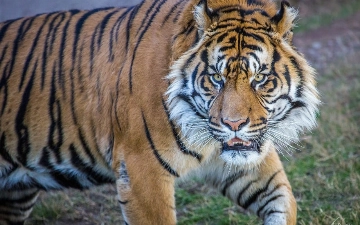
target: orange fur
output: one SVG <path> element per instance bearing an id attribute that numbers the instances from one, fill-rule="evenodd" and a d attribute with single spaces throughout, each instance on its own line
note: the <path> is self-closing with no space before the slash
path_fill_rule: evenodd
<path id="1" fill-rule="evenodd" d="M 164 0 L 158 1 L 147 0 L 132 8 L 112 8 L 89 11 L 72 11 L 47 14 L 0 23 L 0 183 L 0 190 L 13 193 L 10 197 L 0 193 L 0 200 L 7 203 L 11 210 L 0 202 L 0 224 L 10 224 L 24 221 L 30 212 L 40 189 L 57 189 L 72 187 L 81 189 L 108 182 L 116 182 L 119 200 L 126 224 L 176 224 L 174 189 L 175 180 L 195 172 L 237 204 L 258 214 L 268 224 L 296 224 L 296 203 L 275 148 L 277 140 L 269 138 L 254 140 L 250 138 L 246 143 L 262 142 L 238 162 L 226 154 L 225 143 L 236 139 L 222 141 L 210 132 L 210 128 L 197 128 L 205 121 L 227 131 L 222 120 L 234 121 L 240 119 L 248 121 L 251 131 L 261 133 L 260 129 L 268 129 L 271 116 L 278 113 L 275 108 L 270 114 L 264 96 L 272 90 L 276 91 L 274 95 L 293 96 L 296 90 L 303 90 L 297 103 L 306 110 L 297 112 L 300 116 L 311 121 L 304 128 L 312 127 L 318 99 L 313 77 L 314 71 L 294 49 L 291 43 L 292 34 L 291 30 L 295 12 L 284 2 L 278 12 L 274 3 L 263 0 L 246 1 L 230 0 L 215 1 L 209 0 Z M 204 102 L 211 102 L 206 116 L 200 116 L 193 111 L 199 106 L 190 106 L 192 101 L 183 99 L 181 95 L 188 87 L 207 92 Z M 253 81 L 255 64 L 239 60 L 258 53 L 258 61 L 277 72 L 267 71 L 266 77 L 269 81 L 262 86 Z M 215 72 L 224 81 L 217 84 L 209 71 L 210 66 L 221 58 L 221 53 L 228 64 Z M 183 116 L 182 108 L 202 119 L 193 124 L 182 123 L 190 116 Z M 233 43 L 235 47 L 217 52 L 229 43 Z M 21 209 L 16 202 L 23 200 L 27 210 Z M 20 213 L 23 217 L 15 218 L 10 215 Z M 253 36 L 247 36 L 242 33 L 253 32 Z M 12 197 L 21 192 L 20 199 Z M 258 46 L 259 50 L 246 46 Z"/>

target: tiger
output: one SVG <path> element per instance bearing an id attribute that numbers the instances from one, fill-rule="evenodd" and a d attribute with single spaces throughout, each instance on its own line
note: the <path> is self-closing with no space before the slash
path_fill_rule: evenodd
<path id="1" fill-rule="evenodd" d="M 175 189 L 178 182 L 197 175 L 201 181 L 214 188 L 241 208 L 257 215 L 267 225 L 296 224 L 297 204 L 280 158 L 292 143 L 298 142 L 301 132 L 315 128 L 320 100 L 316 85 L 316 72 L 293 44 L 293 30 L 298 11 L 285 1 L 280 4 L 267 0 L 145 0 L 132 7 L 60 11 L 6 21 L 0 24 L 0 224 L 24 224 L 31 212 L 40 191 L 59 190 L 67 188 L 86 189 L 96 185 L 111 183 L 115 184 L 119 204 L 125 224 L 176 224 Z"/>

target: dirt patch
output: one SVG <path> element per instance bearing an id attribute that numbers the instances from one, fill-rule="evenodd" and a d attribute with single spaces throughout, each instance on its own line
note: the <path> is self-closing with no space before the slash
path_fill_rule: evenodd
<path id="1" fill-rule="evenodd" d="M 358 63 L 360 52 L 360 11 L 348 18 L 339 20 L 329 26 L 324 27 L 301 34 L 295 35 L 294 43 L 302 53 L 304 53 L 306 58 L 320 73 L 325 72 L 330 67 L 337 64 L 337 61 L 342 60 L 340 61 L 346 60 L 350 63 Z"/>

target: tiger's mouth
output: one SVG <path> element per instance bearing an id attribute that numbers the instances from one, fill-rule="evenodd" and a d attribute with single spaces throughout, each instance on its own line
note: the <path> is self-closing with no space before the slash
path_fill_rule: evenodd
<path id="1" fill-rule="evenodd" d="M 239 152 L 246 151 L 255 151 L 259 153 L 260 151 L 260 146 L 257 142 L 253 141 L 245 141 L 239 138 L 235 137 L 227 142 L 225 142 L 224 141 L 222 150 L 225 151 L 241 151 Z"/>

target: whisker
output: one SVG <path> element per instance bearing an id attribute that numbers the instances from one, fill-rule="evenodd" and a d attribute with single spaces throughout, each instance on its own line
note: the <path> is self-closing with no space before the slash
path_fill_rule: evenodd
<path id="1" fill-rule="evenodd" d="M 269 133 L 276 135 L 278 137 L 284 138 L 288 140 L 289 141 L 293 142 L 297 142 L 298 138 L 296 137 L 292 137 L 277 131 L 272 129 L 269 129 L 268 132 Z"/>
<path id="2" fill-rule="evenodd" d="M 272 140 L 273 140 L 274 143 L 280 145 L 281 147 L 285 147 L 296 150 L 298 148 L 296 148 L 290 144 L 280 137 L 278 136 L 273 135 L 275 134 L 268 133 L 266 137 Z"/>
<path id="3" fill-rule="evenodd" d="M 292 153 L 298 149 L 294 147 L 288 143 L 277 137 L 272 136 L 268 134 L 266 134 L 265 137 L 270 140 L 274 142 L 274 144 L 280 147 L 276 149 L 286 158 L 285 154 L 281 151 L 283 150 L 290 156 L 292 156 Z"/>

